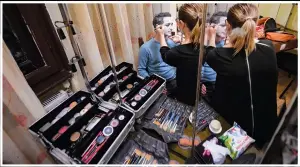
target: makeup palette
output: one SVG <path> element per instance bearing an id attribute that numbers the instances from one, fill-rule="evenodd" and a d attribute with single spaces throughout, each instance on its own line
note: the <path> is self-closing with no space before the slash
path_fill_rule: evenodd
<path id="1" fill-rule="evenodd" d="M 143 97 L 148 93 L 145 89 L 142 89 L 139 91 L 139 95 Z"/>
<path id="2" fill-rule="evenodd" d="M 103 135 L 106 136 L 110 136 L 113 132 L 113 127 L 111 126 L 106 126 L 103 130 Z"/>
<path id="3" fill-rule="evenodd" d="M 123 115 L 121 115 L 117 118 L 120 120 L 124 120 L 125 116 Z"/>
<path id="4" fill-rule="evenodd" d="M 117 119 L 113 119 L 110 123 L 111 126 L 113 127 L 117 127 L 119 125 L 119 121 Z"/>
<path id="5" fill-rule="evenodd" d="M 142 95 L 136 95 L 134 98 L 135 101 L 140 101 L 142 97 L 140 96 Z"/>
<path id="6" fill-rule="evenodd" d="M 70 140 L 70 141 L 75 142 L 79 139 L 81 135 L 80 132 L 75 132 L 71 135 Z"/>
<path id="7" fill-rule="evenodd" d="M 128 89 L 132 89 L 133 87 L 133 85 L 131 84 L 127 84 L 126 87 Z"/>

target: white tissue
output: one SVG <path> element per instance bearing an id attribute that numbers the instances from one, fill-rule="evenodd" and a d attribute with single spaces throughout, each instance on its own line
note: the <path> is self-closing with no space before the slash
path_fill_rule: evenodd
<path id="1" fill-rule="evenodd" d="M 221 146 L 216 144 L 212 141 L 207 141 L 203 143 L 203 147 L 207 150 L 209 150 L 213 158 L 214 164 L 223 164 L 226 158 L 226 155 L 229 155 L 230 152 L 229 152 L 228 148 L 224 147 Z"/>

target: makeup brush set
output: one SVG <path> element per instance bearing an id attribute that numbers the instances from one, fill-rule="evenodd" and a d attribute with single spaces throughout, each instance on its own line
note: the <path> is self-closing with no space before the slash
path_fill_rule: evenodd
<path id="1" fill-rule="evenodd" d="M 191 106 L 186 105 L 168 97 L 166 95 L 162 95 L 157 101 L 150 109 L 148 113 L 144 119 L 147 121 L 144 121 L 143 127 L 147 129 L 152 129 L 159 133 L 163 137 L 164 141 L 168 143 L 171 142 L 176 142 L 179 140 L 183 133 L 184 129 L 186 125 L 186 121 L 188 117 L 191 112 Z"/>
<path id="2" fill-rule="evenodd" d="M 33 135 L 38 137 L 42 143 L 46 146 L 52 156 L 61 163 L 90 164 L 105 164 L 107 163 L 123 141 L 133 126 L 135 118 L 135 114 L 127 109 L 121 106 L 114 110 L 102 110 L 103 108 L 100 104 L 91 100 L 91 94 L 83 91 L 78 91 L 43 117 L 30 126 L 29 130 Z"/>
<path id="3" fill-rule="evenodd" d="M 129 139 L 123 143 L 117 151 L 116 155 L 114 157 L 111 161 L 110 163 L 113 164 L 131 164 L 136 165 L 157 164 L 168 164 L 169 160 L 168 149 L 167 144 L 150 136 L 143 131 L 141 130 L 139 131 L 134 133 L 130 135 L 132 139 Z"/>
<path id="4" fill-rule="evenodd" d="M 210 122 L 215 119 L 219 116 L 214 110 L 215 109 L 211 108 L 203 99 L 199 102 L 197 114 L 197 120 L 196 127 L 198 132 L 203 130 L 204 129 L 209 126 Z M 192 124 L 193 118 L 193 114 L 191 113 L 189 117 L 189 120 Z"/>

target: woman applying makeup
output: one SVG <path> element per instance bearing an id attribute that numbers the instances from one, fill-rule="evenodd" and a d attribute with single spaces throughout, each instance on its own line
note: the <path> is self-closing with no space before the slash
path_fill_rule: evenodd
<path id="1" fill-rule="evenodd" d="M 249 135 L 255 139 L 258 147 L 262 147 L 272 136 L 278 124 L 276 98 L 278 70 L 277 69 L 277 62 L 274 47 L 271 41 L 265 40 L 255 41 L 255 34 L 256 22 L 258 18 L 258 8 L 253 4 L 236 4 L 229 9 L 226 22 L 226 27 L 229 38 L 223 48 L 216 48 L 210 51 L 206 56 L 206 62 L 217 74 L 215 89 L 212 99 L 212 107 L 230 123 L 237 122 Z M 215 31 L 211 27 L 209 33 L 215 35 Z"/>
<path id="2" fill-rule="evenodd" d="M 163 61 L 172 66 L 177 68 L 176 78 L 177 84 L 176 99 L 186 104 L 190 105 L 194 105 L 196 96 L 197 74 L 200 40 L 200 27 L 202 23 L 202 18 L 203 4 L 185 4 L 181 6 L 178 13 L 178 17 L 177 24 L 179 29 L 184 33 L 185 39 L 181 45 L 174 47 L 170 49 L 165 42 L 165 38 L 163 34 L 164 31 L 161 24 L 156 27 L 156 33 L 159 34 L 159 40 L 161 45 L 160 52 L 162 56 Z"/>

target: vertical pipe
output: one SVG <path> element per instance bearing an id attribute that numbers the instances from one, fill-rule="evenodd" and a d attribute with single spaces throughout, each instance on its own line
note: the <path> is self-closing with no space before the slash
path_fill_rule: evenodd
<path id="1" fill-rule="evenodd" d="M 73 48 L 75 54 L 75 58 L 80 60 L 78 62 L 78 63 L 83 77 L 85 82 L 86 87 L 90 94 L 91 92 L 92 96 L 92 97 L 94 101 L 98 101 L 98 99 L 96 95 L 92 90 L 85 70 L 84 67 L 82 59 L 83 58 L 79 47 L 77 42 L 73 35 L 73 33 L 70 24 L 70 17 L 66 4 L 58 4 L 59 6 L 60 11 L 62 15 L 63 20 L 65 23 L 67 30 L 69 38 L 70 38 L 71 44 Z"/>
<path id="2" fill-rule="evenodd" d="M 115 62 L 113 61 L 115 57 L 114 51 L 113 49 L 113 45 L 112 43 L 110 34 L 107 20 L 105 11 L 104 6 L 103 4 L 99 4 L 96 6 L 98 6 L 100 14 L 102 24 L 105 36 L 106 42 L 107 40 L 109 54 L 112 67 L 112 70 L 114 74 L 114 78 L 116 83 L 117 93 L 119 95 L 119 99 L 120 99 L 122 99 L 121 94 L 119 87 L 119 83 L 117 78 L 117 74 L 115 68 Z M 124 101 L 120 100 L 121 105 L 123 102 Z"/>
<path id="3" fill-rule="evenodd" d="M 195 140 L 197 121 L 196 123 L 197 117 L 197 112 L 199 100 L 201 100 L 200 91 L 201 74 L 202 64 L 204 53 L 204 43 L 205 29 L 207 6 L 207 4 L 204 4 L 203 9 L 201 26 L 200 46 L 199 58 L 198 61 L 197 84 L 196 94 L 195 105 L 193 112 L 193 128 L 192 143 L 192 147 L 191 154 L 193 158 L 194 156 L 194 148 L 195 150 L 194 141 Z"/>

